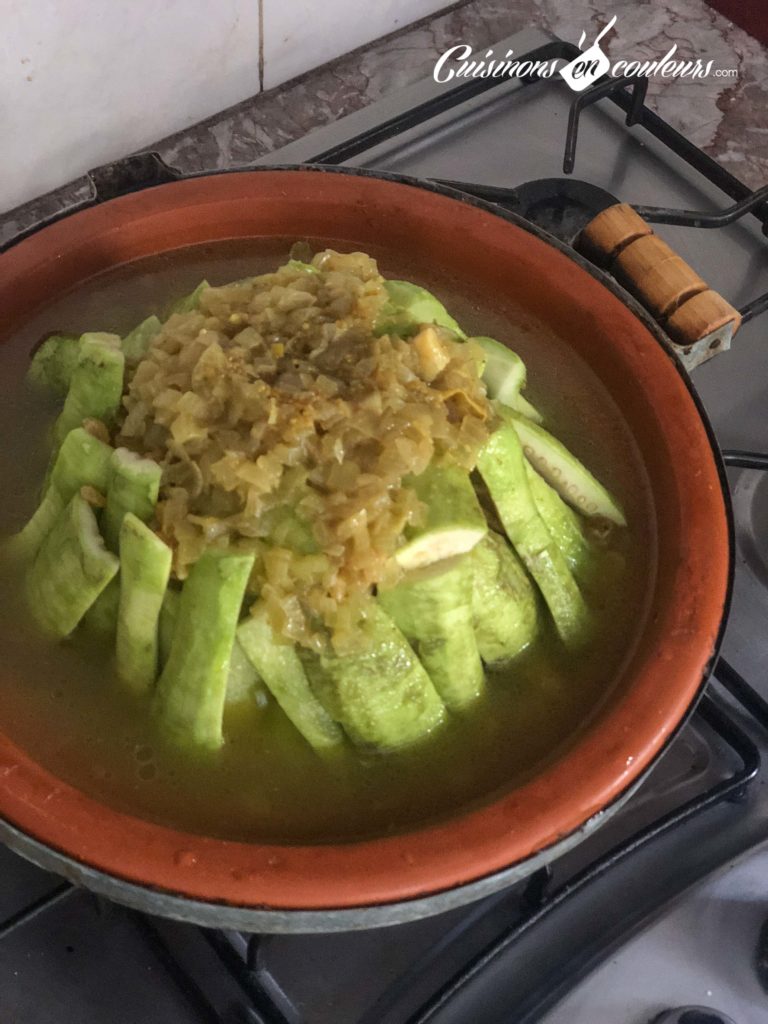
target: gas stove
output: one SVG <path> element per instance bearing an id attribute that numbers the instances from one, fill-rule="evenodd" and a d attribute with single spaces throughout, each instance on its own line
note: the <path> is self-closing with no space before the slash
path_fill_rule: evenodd
<path id="1" fill-rule="evenodd" d="M 88 894 L 0 848 L 0 1020 L 23 1024 L 185 1022 L 272 1024 L 567 1024 L 757 1024 L 768 1019 L 768 454 L 768 353 L 760 314 L 768 307 L 768 193 L 755 195 L 644 107 L 642 85 L 599 83 L 575 100 L 563 82 L 485 79 L 447 86 L 428 79 L 272 153 L 262 164 L 322 162 L 389 170 L 456 183 L 471 193 L 521 211 L 520 184 L 569 173 L 638 207 L 673 248 L 745 315 L 730 352 L 694 370 L 694 379 L 730 468 L 737 546 L 734 596 L 720 659 L 696 712 L 631 799 L 603 827 L 523 882 L 432 918 L 358 932 L 323 935 L 246 935 L 149 917 Z M 179 176 L 151 154 L 121 160 L 0 222 L 0 246 L 41 225 L 43 210 L 58 217 L 99 199 Z M 576 49 L 537 31 L 500 40 L 493 49 L 571 59 Z M 564 228 L 565 210 L 548 225 Z"/>

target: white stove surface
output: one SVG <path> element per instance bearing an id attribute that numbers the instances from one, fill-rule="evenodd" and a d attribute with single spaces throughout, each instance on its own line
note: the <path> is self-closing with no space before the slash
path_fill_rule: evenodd
<path id="1" fill-rule="evenodd" d="M 768 994 L 761 986 L 755 969 L 756 951 L 761 928 L 768 917 L 768 844 L 763 845 L 724 869 L 665 910 L 663 917 L 624 945 L 542 1019 L 542 1024 L 647 1024 L 662 1011 L 672 1007 L 692 1005 L 707 1007 L 730 1016 L 736 1024 L 765 1024 L 768 1019 Z"/>

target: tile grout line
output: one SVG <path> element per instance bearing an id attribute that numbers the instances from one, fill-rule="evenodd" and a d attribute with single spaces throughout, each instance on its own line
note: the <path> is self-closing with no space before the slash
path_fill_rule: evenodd
<path id="1" fill-rule="evenodd" d="M 257 0 L 258 8 L 258 30 L 259 34 L 258 43 L 258 61 L 259 91 L 264 92 L 264 72 L 265 68 L 264 53 L 264 0 Z"/>

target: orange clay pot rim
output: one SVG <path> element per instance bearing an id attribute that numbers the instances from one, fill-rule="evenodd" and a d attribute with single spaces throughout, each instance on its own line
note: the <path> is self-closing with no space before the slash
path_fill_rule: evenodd
<path id="1" fill-rule="evenodd" d="M 108 213 L 127 225 L 133 213 L 150 203 L 154 213 L 247 199 L 250 184 L 279 194 L 302 180 L 323 189 L 330 178 L 344 176 L 356 193 L 386 194 L 390 189 L 419 189 L 419 200 L 448 215 L 493 218 L 530 246 L 549 246 L 543 258 L 570 261 L 565 268 L 577 277 L 583 270 L 603 288 L 602 316 L 617 315 L 616 346 L 628 350 L 620 332 L 627 329 L 658 369 L 653 385 L 661 389 L 667 374 L 677 377 L 680 402 L 691 401 L 676 430 L 693 429 L 707 481 L 692 479 L 685 460 L 675 470 L 692 491 L 709 489 L 723 504 L 707 525 L 712 554 L 693 545 L 701 575 L 693 580 L 704 594 L 707 631 L 688 646 L 675 634 L 662 654 L 665 662 L 628 677 L 627 693 L 561 756 L 520 786 L 483 807 L 401 835 L 335 845 L 290 846 L 239 843 L 184 833 L 114 811 L 54 777 L 0 734 L 0 811 L 6 824 L 0 828 L 7 842 L 25 855 L 124 902 L 205 923 L 258 921 L 262 928 L 299 915 L 307 928 L 334 918 L 340 928 L 358 925 L 366 908 L 382 911 L 377 920 L 396 920 L 442 910 L 506 883 L 559 849 L 571 845 L 630 794 L 679 729 L 702 692 L 724 628 L 733 571 L 732 521 L 725 476 L 713 435 L 698 398 L 662 331 L 622 288 L 567 247 L 523 219 L 451 189 L 393 174 L 336 168 L 302 166 L 201 176 L 132 193 L 74 214 L 25 239 L 0 258 L 0 266 L 34 250 L 60 253 L 74 230 L 74 241 Z M 418 913 L 386 916 L 387 904 L 418 906 Z M 647 700 L 652 692 L 663 706 L 652 713 Z M 658 687 L 662 670 L 674 681 Z M 704 569 L 716 574 L 711 590 Z M 545 796 L 548 802 L 542 820 L 537 819 Z M 519 810 L 530 812 L 520 827 Z M 696 523 L 700 542 L 706 532 Z"/>

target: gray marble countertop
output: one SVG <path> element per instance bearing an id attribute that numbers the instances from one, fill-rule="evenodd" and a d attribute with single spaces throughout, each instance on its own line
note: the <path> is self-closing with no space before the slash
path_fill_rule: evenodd
<path id="1" fill-rule="evenodd" d="M 647 103 L 681 132 L 754 189 L 768 182 L 768 52 L 754 39 L 699 0 L 491 0 L 469 0 L 451 10 L 355 52 L 269 92 L 264 93 L 159 144 L 160 151 L 169 162 L 187 171 L 245 164 L 318 127 L 432 74 L 436 58 L 450 46 L 466 41 L 477 51 L 511 34 L 535 26 L 546 30 L 575 43 L 586 28 L 589 41 L 614 13 L 618 22 L 603 46 L 611 58 L 657 59 L 677 42 L 679 55 L 714 61 L 715 68 L 737 68 L 734 78 L 651 79 Z"/>
<path id="2" fill-rule="evenodd" d="M 465 41 L 477 52 L 509 35 L 531 27 L 546 29 L 566 40 L 577 43 L 583 29 L 591 40 L 615 13 L 618 22 L 602 44 L 611 59 L 658 59 L 676 42 L 679 57 L 714 61 L 714 68 L 736 68 L 736 76 L 696 79 L 651 79 L 646 102 L 678 130 L 753 189 L 768 183 L 768 50 L 701 0 L 475 0 L 468 1 L 354 52 L 275 89 L 260 94 L 155 145 L 166 161 L 186 173 L 245 165 L 316 129 L 432 74 L 436 58 L 449 47 Z M 87 178 L 80 180 L 0 217 L 0 241 L 88 194 Z"/>

